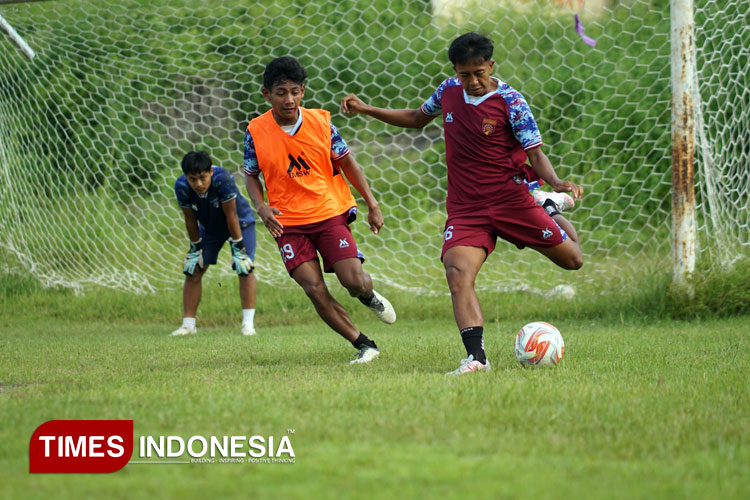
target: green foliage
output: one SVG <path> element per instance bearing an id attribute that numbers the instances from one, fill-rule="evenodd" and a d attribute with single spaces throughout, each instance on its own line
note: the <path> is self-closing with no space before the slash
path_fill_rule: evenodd
<path id="1" fill-rule="evenodd" d="M 735 315 L 750 314 L 750 260 L 744 260 L 735 264 L 731 269 L 726 271 L 707 269 L 698 269 L 688 284 L 692 289 L 692 293 L 682 289 L 671 289 L 668 297 L 672 317 L 689 319 L 715 316 L 724 317 Z"/>
<path id="2" fill-rule="evenodd" d="M 4 304 L 10 298 L 26 298 L 32 295 L 38 294 L 42 291 L 42 287 L 38 280 L 33 276 L 27 273 L 18 271 L 0 274 L 0 303 Z"/>
<path id="3" fill-rule="evenodd" d="M 668 175 L 669 134 L 663 132 L 669 123 L 668 96 L 668 5 L 660 19 L 652 9 L 642 24 L 623 31 L 621 26 L 634 14 L 624 7 L 617 8 L 602 32 L 591 32 L 601 41 L 596 51 L 581 52 L 578 39 L 565 36 L 569 26 L 552 16 L 528 15 L 499 5 L 486 20 L 442 30 L 431 21 L 428 2 L 414 0 L 383 5 L 362 0 L 335 3 L 321 0 L 300 6 L 290 0 L 260 2 L 252 6 L 230 1 L 217 10 L 192 1 L 178 8 L 166 1 L 127 0 L 111 6 L 112 16 L 101 20 L 99 2 L 81 5 L 75 17 L 60 16 L 59 23 L 75 23 L 75 29 L 57 28 L 39 63 L 55 68 L 43 82 L 24 70 L 11 71 L 0 91 L 21 88 L 35 100 L 25 103 L 44 117 L 40 122 L 52 124 L 46 169 L 81 171 L 86 163 L 100 165 L 99 172 L 86 180 L 90 189 L 113 177 L 129 190 L 150 187 L 153 169 L 174 168 L 174 160 L 191 144 L 199 143 L 217 152 L 217 163 L 237 163 L 224 155 L 238 151 L 241 134 L 212 138 L 210 134 L 170 138 L 158 110 L 178 104 L 200 85 L 219 85 L 242 109 L 231 116 L 241 124 L 266 108 L 259 91 L 263 66 L 271 57 L 287 53 L 297 57 L 310 71 L 305 106 L 332 108 L 346 92 L 357 92 L 367 100 L 397 108 L 418 106 L 442 79 L 452 74 L 445 54 L 450 40 L 463 30 L 478 29 L 495 38 L 499 75 L 527 95 L 563 177 L 574 174 L 589 183 L 597 179 L 587 177 L 592 164 L 602 169 L 602 160 L 616 168 L 629 169 L 635 156 L 653 167 L 635 172 L 604 169 L 617 190 L 653 190 L 663 179 L 653 171 Z M 15 123 L 17 142 L 29 142 L 39 122 Z M 143 18 L 131 25 L 119 23 L 116 13 L 145 8 Z M 620 197 L 612 205 L 591 203 L 605 214 L 625 209 L 632 200 Z M 638 147 L 624 147 L 637 129 L 649 129 L 651 135 Z M 430 164 L 441 164 L 441 150 L 422 159 Z M 357 138 L 364 122 L 355 120 L 347 124 Z M 47 17 L 54 5 L 30 7 L 28 16 L 43 8 Z M 420 95 L 402 91 L 405 86 L 423 89 Z M 665 209 L 665 204 L 657 204 L 642 216 Z M 327 48 L 333 46 L 343 47 L 343 53 L 334 55 Z M 91 112 L 74 113 L 83 102 Z M 259 12 L 270 22 L 254 23 Z M 100 143 L 107 135 L 117 148 Z M 644 57 L 646 42 L 655 48 Z M 359 12 L 354 20 L 344 12 Z"/>

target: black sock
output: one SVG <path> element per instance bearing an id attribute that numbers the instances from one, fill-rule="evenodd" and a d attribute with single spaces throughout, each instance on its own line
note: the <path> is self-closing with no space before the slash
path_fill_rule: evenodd
<path id="1" fill-rule="evenodd" d="M 371 291 L 371 295 L 368 297 L 363 296 L 359 296 L 357 297 L 360 302 L 364 305 L 369 307 L 372 303 L 373 300 L 375 296 Z"/>
<path id="2" fill-rule="evenodd" d="M 486 363 L 486 357 L 484 349 L 483 327 L 479 326 L 461 329 L 460 333 L 468 355 L 473 355 L 474 359 L 484 364 Z"/>
<path id="3" fill-rule="evenodd" d="M 542 206 L 547 214 L 551 217 L 560 213 L 557 206 L 555 202 L 550 199 L 547 199 L 543 204 Z"/>
<path id="4" fill-rule="evenodd" d="M 360 332 L 360 333 L 357 339 L 351 342 L 355 349 L 359 350 L 363 345 L 367 345 L 373 348 L 377 349 L 377 345 L 370 339 L 364 334 Z"/>

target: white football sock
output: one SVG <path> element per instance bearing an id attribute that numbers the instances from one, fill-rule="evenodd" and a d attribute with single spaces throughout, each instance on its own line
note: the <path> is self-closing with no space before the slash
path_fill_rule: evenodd
<path id="1" fill-rule="evenodd" d="M 243 309 L 243 319 L 242 323 L 244 324 L 248 324 L 253 325 L 254 319 L 255 309 Z"/>
<path id="2" fill-rule="evenodd" d="M 184 327 L 191 328 L 195 328 L 196 324 L 196 318 L 192 318 L 184 317 L 183 320 L 182 326 Z"/>

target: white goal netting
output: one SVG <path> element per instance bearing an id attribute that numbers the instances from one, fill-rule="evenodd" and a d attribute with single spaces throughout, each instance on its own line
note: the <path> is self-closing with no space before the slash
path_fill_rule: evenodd
<path id="1" fill-rule="evenodd" d="M 0 4 L 0 14 L 37 54 L 31 60 L 0 31 L 0 244 L 20 266 L 46 283 L 83 289 L 92 284 L 150 292 L 182 282 L 181 261 L 188 245 L 183 222 L 172 189 L 183 153 L 194 148 L 209 150 L 216 164 L 235 172 L 242 193 L 243 132 L 249 120 L 268 109 L 261 95 L 262 69 L 273 56 L 293 55 L 309 70 L 304 106 L 326 108 L 365 171 L 387 220 L 381 236 L 372 236 L 361 220 L 353 225 L 357 240 L 368 259 L 366 266 L 376 280 L 416 292 L 446 291 L 439 255 L 442 238 L 446 179 L 440 118 L 421 131 L 401 130 L 362 116 L 343 116 L 338 110 L 340 99 L 350 91 L 381 107 L 418 107 L 452 71 L 446 52 L 451 40 L 465 31 L 479 30 L 495 41 L 495 75 L 525 94 L 540 126 L 547 153 L 561 178 L 581 183 L 587 194 L 569 215 L 580 235 L 586 263 L 576 274 L 562 271 L 536 253 L 501 242 L 481 273 L 478 288 L 548 290 L 560 283 L 618 284 L 634 274 L 671 271 L 671 163 L 669 2 L 622 0 L 389 1 L 385 0 L 240 1 L 165 0 L 69 1 Z M 749 253 L 750 85 L 748 78 L 750 35 L 747 5 L 739 0 L 698 1 L 695 8 L 699 103 L 697 177 L 699 256 L 718 266 Z M 257 276 L 263 282 L 288 283 L 276 246 L 263 227 L 258 227 Z M 578 14 L 585 34 L 597 41 L 592 48 L 577 32 L 573 14 Z M 214 273 L 231 273 L 228 260 L 223 260 Z"/>

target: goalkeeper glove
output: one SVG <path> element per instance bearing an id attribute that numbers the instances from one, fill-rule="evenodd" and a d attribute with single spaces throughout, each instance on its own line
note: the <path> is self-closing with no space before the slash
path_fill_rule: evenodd
<path id="1" fill-rule="evenodd" d="M 232 255 L 232 268 L 236 271 L 238 275 L 248 275 L 254 270 L 254 264 L 251 258 L 249 257 L 245 248 L 243 240 L 241 238 L 235 242 L 230 239 L 230 244 Z"/>
<path id="2" fill-rule="evenodd" d="M 196 266 L 203 268 L 202 239 L 199 239 L 198 242 L 190 242 L 190 248 L 183 262 L 183 273 L 188 276 L 192 276 L 195 272 Z"/>

